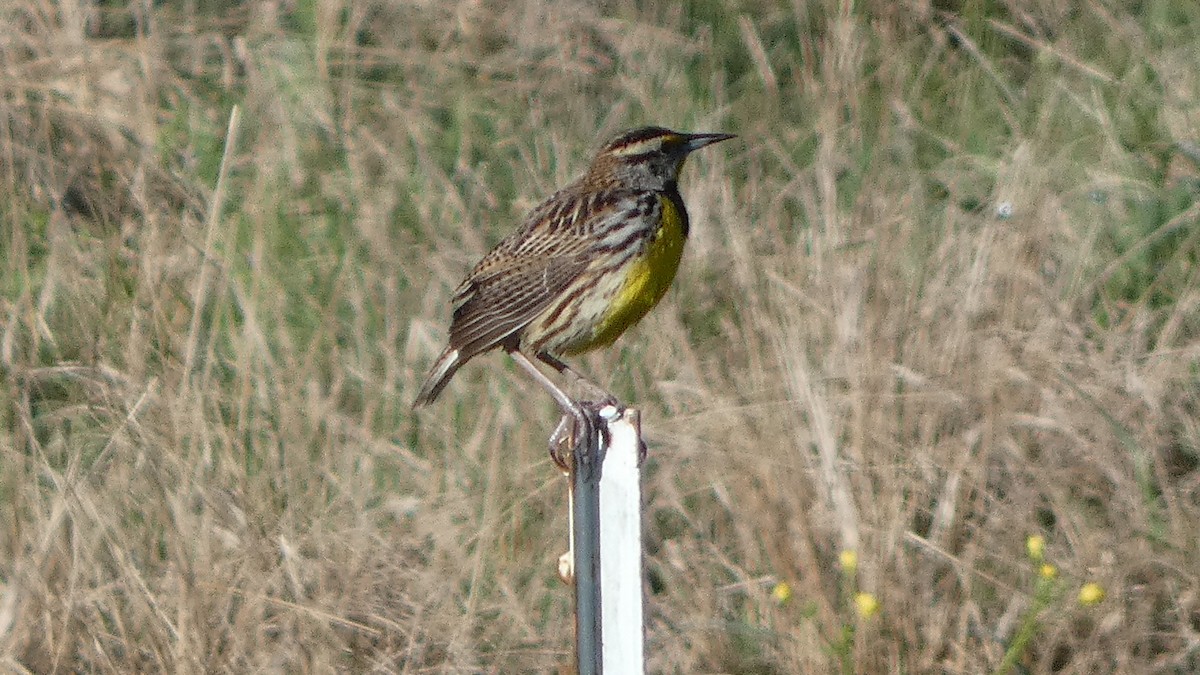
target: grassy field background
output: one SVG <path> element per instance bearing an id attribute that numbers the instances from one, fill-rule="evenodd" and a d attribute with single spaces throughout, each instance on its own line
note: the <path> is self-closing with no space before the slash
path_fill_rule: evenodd
<path id="1" fill-rule="evenodd" d="M 557 417 L 551 402 L 497 354 L 465 367 L 437 405 L 413 414 L 409 403 L 445 336 L 450 294 L 462 275 L 540 199 L 576 174 L 609 133 L 646 123 L 740 135 L 693 158 L 682 179 L 693 231 L 677 283 L 659 309 L 610 349 L 576 363 L 644 412 L 649 641 L 652 673 L 990 673 L 1190 673 L 1200 666 L 1200 4 L 1177 0 L 926 0 L 552 3 L 547 1 L 12 2 L 0 10 L 0 400 L 0 669 L 18 672 L 564 672 L 572 657 L 571 595 L 553 567 L 566 545 L 565 486 L 544 451 Z M 1085 583 L 1100 584 L 1107 598 L 1087 606 L 1076 596 Z M 1044 562 L 1030 559 L 1026 539 L 1044 537 Z M 858 612 L 858 591 L 878 601 L 878 613 Z"/>

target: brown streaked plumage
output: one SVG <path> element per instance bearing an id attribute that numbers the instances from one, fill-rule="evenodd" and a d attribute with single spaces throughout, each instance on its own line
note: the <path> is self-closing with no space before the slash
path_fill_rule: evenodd
<path id="1" fill-rule="evenodd" d="M 600 150 L 585 173 L 534 209 L 517 229 L 480 260 L 455 292 L 448 344 L 435 363 L 413 406 L 427 405 L 437 398 L 458 368 L 474 356 L 497 347 L 533 355 L 562 373 L 568 367 L 557 357 L 575 354 L 609 344 L 657 303 L 674 277 L 688 228 L 687 213 L 676 182 L 686 156 L 704 146 L 734 137 L 728 134 L 688 134 L 657 127 L 646 127 L 621 133 Z M 571 400 L 544 377 L 538 379 L 564 408 Z"/>

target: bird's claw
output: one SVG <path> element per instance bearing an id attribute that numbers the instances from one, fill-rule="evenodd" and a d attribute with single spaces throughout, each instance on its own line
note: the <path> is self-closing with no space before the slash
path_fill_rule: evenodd
<path id="1" fill-rule="evenodd" d="M 594 458 L 581 456 L 581 451 L 588 451 L 587 439 L 593 438 L 598 429 L 601 435 L 599 447 L 607 447 L 610 441 L 608 427 L 599 420 L 599 410 L 611 402 L 579 402 L 574 410 L 564 412 L 549 441 L 549 453 L 553 461 L 562 471 L 569 473 L 577 466 L 593 463 Z"/>
<path id="2" fill-rule="evenodd" d="M 574 416 L 568 413 L 564 413 L 555 430 L 551 435 L 549 441 L 549 454 L 554 463 L 565 473 L 570 473 L 574 453 L 576 430 L 578 423 Z"/>

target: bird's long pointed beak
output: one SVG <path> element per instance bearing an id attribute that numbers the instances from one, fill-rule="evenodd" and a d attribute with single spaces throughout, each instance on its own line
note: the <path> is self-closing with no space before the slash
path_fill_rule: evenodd
<path id="1" fill-rule="evenodd" d="M 729 139 L 736 138 L 736 135 L 723 133 L 697 133 L 693 134 L 688 134 L 685 146 L 688 153 L 693 152 L 708 145 Z"/>

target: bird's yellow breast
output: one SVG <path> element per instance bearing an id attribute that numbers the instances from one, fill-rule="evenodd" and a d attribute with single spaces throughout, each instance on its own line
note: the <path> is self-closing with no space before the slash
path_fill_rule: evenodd
<path id="1" fill-rule="evenodd" d="M 638 321 L 661 300 L 675 277 L 681 258 L 686 238 L 685 216 L 671 199 L 665 195 L 660 195 L 661 225 L 653 235 L 642 255 L 631 263 L 624 280 L 594 332 L 590 341 L 570 351 L 576 353 L 610 344 L 626 330 Z"/>

